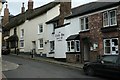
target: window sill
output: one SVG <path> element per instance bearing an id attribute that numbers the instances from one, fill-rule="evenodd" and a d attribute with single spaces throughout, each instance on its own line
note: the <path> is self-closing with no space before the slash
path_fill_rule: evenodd
<path id="1" fill-rule="evenodd" d="M 79 32 L 82 33 L 90 31 L 89 28 L 88 30 L 83 30 Z"/>
<path id="2" fill-rule="evenodd" d="M 38 50 L 43 50 L 43 48 L 38 48 Z"/>
<path id="3" fill-rule="evenodd" d="M 66 52 L 66 54 L 80 54 L 82 52 Z"/>
<path id="4" fill-rule="evenodd" d="M 36 34 L 41 35 L 43 32 L 39 33 Z"/>
<path id="5" fill-rule="evenodd" d="M 24 49 L 24 47 L 20 47 L 20 49 Z"/>
<path id="6" fill-rule="evenodd" d="M 52 51 L 50 52 L 48 53 L 50 54 L 54 54 L 54 52 Z"/>
<path id="7" fill-rule="evenodd" d="M 115 24 L 111 25 L 103 26 L 104 28 L 108 27 L 117 26 L 117 24 Z"/>

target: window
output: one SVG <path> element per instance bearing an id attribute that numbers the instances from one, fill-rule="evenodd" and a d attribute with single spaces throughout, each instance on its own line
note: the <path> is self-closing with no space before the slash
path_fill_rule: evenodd
<path id="1" fill-rule="evenodd" d="M 39 49 L 43 49 L 43 39 L 39 39 L 38 49 L 39 47 Z"/>
<path id="2" fill-rule="evenodd" d="M 80 52 L 80 41 L 78 40 L 73 40 L 71 41 L 67 41 L 67 48 L 68 52 Z"/>
<path id="3" fill-rule="evenodd" d="M 14 30 L 14 34 L 17 34 L 17 31 L 15 27 Z"/>
<path id="4" fill-rule="evenodd" d="M 41 24 L 39 24 L 38 29 L 38 34 L 42 33 L 43 31 L 43 25 Z"/>
<path id="5" fill-rule="evenodd" d="M 23 48 L 24 46 L 24 40 L 20 40 L 20 47 Z"/>
<path id="6" fill-rule="evenodd" d="M 80 50 L 80 41 L 75 41 L 76 47 L 76 52 L 79 52 Z"/>
<path id="7" fill-rule="evenodd" d="M 70 53 L 70 42 L 67 42 L 67 48 Z"/>
<path id="8" fill-rule="evenodd" d="M 107 56 L 103 57 L 102 61 L 104 61 L 104 63 L 116 63 L 118 57 L 116 56 Z"/>
<path id="9" fill-rule="evenodd" d="M 54 49 L 54 41 L 50 41 L 50 51 L 53 51 Z"/>
<path id="10" fill-rule="evenodd" d="M 21 37 L 24 37 L 24 29 L 21 29 Z"/>
<path id="11" fill-rule="evenodd" d="M 83 17 L 85 18 L 81 18 L 80 21 L 80 25 L 81 31 L 89 30 L 88 29 L 88 17 Z"/>
<path id="12" fill-rule="evenodd" d="M 118 38 L 115 38 L 111 39 L 104 39 L 104 54 L 111 54 L 109 55 L 114 54 L 118 54 Z"/>
<path id="13" fill-rule="evenodd" d="M 103 13 L 103 26 L 105 27 L 110 26 L 117 25 L 116 12 L 116 10 L 110 10 L 112 11 L 107 11 Z"/>

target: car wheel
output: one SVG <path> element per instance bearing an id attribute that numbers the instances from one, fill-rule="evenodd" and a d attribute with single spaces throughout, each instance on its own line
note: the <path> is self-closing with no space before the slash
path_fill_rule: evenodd
<path id="1" fill-rule="evenodd" d="M 94 76 L 95 74 L 93 68 L 89 67 L 86 71 L 86 74 L 90 76 Z"/>

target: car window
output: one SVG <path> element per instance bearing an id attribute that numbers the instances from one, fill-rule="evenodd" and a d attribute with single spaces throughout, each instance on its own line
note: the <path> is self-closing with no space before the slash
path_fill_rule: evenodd
<path id="1" fill-rule="evenodd" d="M 118 64 L 120 65 L 120 57 L 118 60 Z"/>
<path id="2" fill-rule="evenodd" d="M 103 63 L 116 63 L 118 56 L 105 56 L 105 58 L 104 56 L 102 60 L 105 62 Z"/>

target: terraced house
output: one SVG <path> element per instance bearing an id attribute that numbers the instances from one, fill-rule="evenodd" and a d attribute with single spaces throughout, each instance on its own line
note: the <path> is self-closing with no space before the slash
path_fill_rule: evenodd
<path id="1" fill-rule="evenodd" d="M 120 35 L 119 31 L 120 23 L 120 6 L 119 4 L 120 2 L 94 2 L 90 3 L 77 7 L 71 10 L 73 11 L 71 16 L 67 17 L 66 20 L 70 20 L 72 22 L 73 19 L 73 22 L 76 20 L 77 23 L 74 23 L 74 26 L 74 27 L 79 25 L 80 28 L 79 34 L 80 40 L 80 61 L 83 62 L 88 61 L 92 61 L 96 59 L 96 58 L 101 56 L 102 55 L 118 55 L 119 53 L 119 40 Z M 79 24 L 77 25 L 75 24 Z"/>
<path id="2" fill-rule="evenodd" d="M 28 9 L 25 13 L 24 11 L 24 7 L 23 5 L 22 12 L 22 13 L 14 17 L 9 20 L 7 17 L 7 20 L 3 18 L 3 22 L 7 23 L 3 25 L 5 32 L 9 32 L 9 36 L 4 36 L 4 40 L 7 42 L 5 44 L 9 47 L 10 47 L 15 53 L 18 48 L 20 52 L 28 53 L 32 51 L 31 50 L 35 51 L 37 55 L 56 58 L 59 59 L 64 59 L 70 62 L 77 63 L 75 62 L 83 63 L 87 61 L 92 61 L 99 57 L 103 55 L 118 55 L 119 53 L 119 49 L 120 31 L 120 2 L 93 2 L 82 5 L 79 6 L 72 9 L 71 8 L 71 2 L 62 2 L 58 3 L 52 2 L 38 8 L 34 9 L 33 8 L 33 2 L 28 1 Z M 8 15 L 8 8 L 6 12 Z"/>
<path id="3" fill-rule="evenodd" d="M 92 61 L 99 57 L 103 55 L 118 55 L 119 53 L 119 37 L 120 17 L 120 7 L 119 2 L 91 2 L 77 7 L 72 9 L 71 10 L 71 14 L 68 16 L 64 18 L 64 24 L 55 26 L 56 23 L 59 22 L 57 17 L 53 19 L 46 23 L 50 26 L 50 29 L 53 23 L 54 32 L 56 32 L 50 35 L 54 35 L 55 44 L 55 48 L 54 53 L 55 51 L 55 57 L 61 56 L 61 58 L 67 58 L 65 59 L 69 62 L 78 62 L 83 63 L 87 61 Z"/>
<path id="4" fill-rule="evenodd" d="M 48 31 L 45 22 L 49 21 L 50 20 L 59 15 L 59 2 L 51 2 L 49 3 L 34 9 L 33 10 L 34 2 L 35 1 L 29 0 L 28 3 L 28 9 L 25 11 L 24 3 L 22 4 L 21 13 L 15 16 L 13 16 L 9 15 L 9 10 L 7 6 L 6 7 L 4 12 L 3 23 L 3 27 L 4 31 L 3 36 L 4 41 L 3 45 L 7 46 L 11 51 L 11 53 L 17 53 L 18 49 L 20 53 L 26 53 L 26 54 L 31 52 L 32 51 L 33 51 L 40 56 L 47 56 L 45 55 L 49 52 L 48 51 L 46 46 L 49 44 L 46 44 L 47 40 L 47 33 Z"/>

